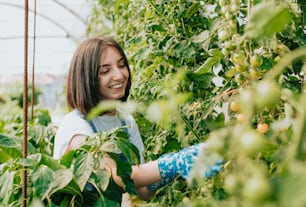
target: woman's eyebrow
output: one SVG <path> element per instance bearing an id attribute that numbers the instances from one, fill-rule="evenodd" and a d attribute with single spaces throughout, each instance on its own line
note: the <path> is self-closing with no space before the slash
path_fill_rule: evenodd
<path id="1" fill-rule="evenodd" d="M 122 57 L 116 62 L 118 63 L 122 61 L 124 61 L 124 57 Z"/>
<path id="2" fill-rule="evenodd" d="M 109 64 L 103 64 L 99 65 L 99 67 L 106 67 L 111 65 Z M 118 63 L 122 61 L 124 61 L 124 57 L 122 57 L 116 62 Z"/>

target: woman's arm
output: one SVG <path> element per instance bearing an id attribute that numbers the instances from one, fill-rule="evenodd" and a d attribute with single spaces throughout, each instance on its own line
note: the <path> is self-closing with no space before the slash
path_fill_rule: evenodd
<path id="1" fill-rule="evenodd" d="M 134 180 L 137 194 L 141 199 L 146 200 L 150 199 L 154 194 L 154 192 L 149 190 L 146 186 L 147 186 L 147 183 L 150 184 L 154 183 L 160 180 L 160 176 L 156 160 L 155 163 L 146 163 L 145 165 L 137 166 L 132 166 L 132 173 L 131 178 Z M 69 143 L 67 148 L 65 152 L 66 153 L 72 150 L 79 148 L 86 139 L 88 137 L 84 135 L 75 135 L 71 140 Z M 109 169 L 108 171 L 111 173 L 114 180 L 118 185 L 122 187 L 122 182 L 121 178 L 117 175 L 116 170 L 117 172 L 116 164 L 114 160 L 108 157 L 107 159 L 106 157 L 106 162 Z M 143 173 L 147 174 L 145 175 L 147 176 L 142 176 Z"/>
<path id="2" fill-rule="evenodd" d="M 85 141 L 88 136 L 80 134 L 76 134 L 78 135 L 74 135 L 71 139 L 64 154 L 72 150 L 74 150 L 80 147 Z"/>
<path id="3" fill-rule="evenodd" d="M 159 161 L 155 160 L 137 166 L 137 165 L 132 166 L 132 171 L 131 178 L 134 182 L 136 188 L 144 187 L 157 182 L 161 180 L 161 176 L 158 167 L 158 162 Z M 111 174 L 114 180 L 119 186 L 123 186 L 123 183 L 121 177 L 117 175 L 117 168 L 116 164 L 114 160 L 108 157 L 107 159 L 106 157 L 106 164 L 108 168 L 108 170 Z"/>

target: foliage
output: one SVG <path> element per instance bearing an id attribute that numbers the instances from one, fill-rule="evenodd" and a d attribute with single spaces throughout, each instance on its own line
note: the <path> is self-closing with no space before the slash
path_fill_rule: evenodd
<path id="1" fill-rule="evenodd" d="M 305 142 L 305 90 L 304 82 L 305 78 L 305 45 L 306 41 L 305 8 L 303 1 L 275 0 L 258 0 L 254 1 L 224 0 L 215 1 L 207 0 L 169 1 L 165 0 L 153 1 L 131 1 L 127 0 L 111 1 L 100 0 L 93 5 L 91 23 L 88 28 L 88 35 L 102 34 L 114 36 L 124 47 L 128 55 L 133 72 L 133 84 L 132 99 L 136 101 L 136 116 L 146 148 L 145 155 L 147 159 L 153 159 L 164 153 L 176 150 L 188 145 L 206 140 L 221 154 L 228 160 L 224 170 L 219 177 L 205 181 L 195 178 L 198 187 L 193 188 L 177 187 L 183 185 L 181 180 L 177 180 L 161 190 L 152 200 L 143 206 L 258 206 L 300 206 L 306 203 L 302 195 L 298 193 L 293 196 L 290 192 L 301 188 L 294 180 L 304 180 Z M 106 20 L 107 24 L 102 24 L 101 19 Z"/>
<path id="2" fill-rule="evenodd" d="M 105 155 L 106 153 L 116 161 L 121 167 L 117 174 L 122 177 L 125 191 L 135 194 L 134 185 L 130 178 L 131 168 L 131 164 L 138 164 L 140 159 L 137 148 L 129 143 L 127 134 L 124 130 L 117 128 L 111 131 L 94 135 L 88 139 L 78 150 L 68 152 L 60 161 L 52 159 L 54 137 L 56 128 L 50 121 L 46 124 L 46 120 L 50 120 L 49 114 L 41 109 L 34 112 L 38 116 L 29 122 L 27 147 L 28 155 L 26 159 L 22 159 L 22 130 L 23 124 L 20 117 L 14 111 L 3 116 L 1 120 L 2 126 L 0 133 L 0 198 L 1 206 L 21 206 L 22 198 L 22 173 L 25 166 L 27 170 L 27 202 L 32 206 L 81 206 L 85 203 L 91 202 L 98 206 L 120 206 L 122 193 L 122 189 L 115 184 L 105 166 Z M 127 162 L 118 156 L 118 152 L 122 152 Z M 12 102 L 6 104 L 12 106 Z M 18 109 L 17 104 L 14 107 Z"/>

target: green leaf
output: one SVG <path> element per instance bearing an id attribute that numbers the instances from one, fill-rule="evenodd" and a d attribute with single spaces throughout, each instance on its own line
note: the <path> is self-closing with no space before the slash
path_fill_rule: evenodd
<path id="1" fill-rule="evenodd" d="M 65 187 L 70 183 L 73 178 L 73 174 L 72 174 L 71 170 L 67 169 L 61 169 L 54 172 L 55 176 L 55 178 L 53 182 L 51 183 L 52 185 L 52 189 L 50 193 L 51 194 L 52 194 L 59 190 L 64 188 Z"/>
<path id="2" fill-rule="evenodd" d="M 131 176 L 132 169 L 130 164 L 125 160 L 120 157 L 119 154 L 113 153 L 108 153 L 111 158 L 115 161 L 117 166 L 121 166 L 119 167 L 117 167 L 117 175 L 120 176 L 123 182 L 123 189 L 131 194 L 132 194 L 136 195 L 136 191 L 135 188 L 134 183 L 130 176 Z"/>
<path id="3" fill-rule="evenodd" d="M 55 174 L 54 173 L 50 168 L 45 165 L 43 165 L 38 168 L 39 169 L 34 170 L 31 176 L 31 178 L 33 185 L 35 189 L 36 195 L 42 199 L 42 200 L 46 198 L 52 188 L 52 183 L 55 178 Z"/>
<path id="4" fill-rule="evenodd" d="M 127 159 L 130 164 L 139 164 L 140 160 L 140 157 L 139 152 L 137 147 L 130 142 L 125 131 L 122 130 L 117 132 L 117 136 L 115 139 L 117 145 L 121 151 Z"/>
<path id="5" fill-rule="evenodd" d="M 256 38 L 262 36 L 269 36 L 282 31 L 286 25 L 290 22 L 291 18 L 291 14 L 289 9 L 284 5 L 276 5 L 272 2 L 264 2 L 259 4 L 258 4 L 251 8 L 250 18 L 248 23 L 245 28 L 246 28 L 246 35 L 252 38 Z"/>
<path id="6" fill-rule="evenodd" d="M 212 71 L 212 67 L 221 60 L 222 56 L 221 51 L 217 49 L 213 49 L 209 51 L 208 50 L 209 55 L 213 56 L 208 58 L 207 58 L 205 62 L 199 68 L 194 71 L 194 73 L 199 74 L 203 74 L 208 73 Z"/>
<path id="7" fill-rule="evenodd" d="M 60 160 L 60 164 L 61 164 L 69 168 L 71 165 L 75 155 L 76 155 L 76 151 L 74 150 L 70 150 L 70 151 L 66 153 L 62 156 Z"/>
<path id="8" fill-rule="evenodd" d="M 93 174 L 93 178 L 98 187 L 104 191 L 106 190 L 110 181 L 110 175 L 104 170 L 95 170 Z"/>
<path id="9" fill-rule="evenodd" d="M 200 3 L 195 3 L 191 5 L 188 9 L 185 15 L 185 18 L 188 19 L 192 17 L 198 10 L 200 6 Z"/>
<path id="10" fill-rule="evenodd" d="M 76 157 L 74 165 L 73 173 L 75 176 L 76 181 L 82 192 L 93 170 L 93 166 L 94 162 L 93 158 L 91 157 L 89 153 L 83 153 L 85 154 L 80 154 Z"/>
<path id="11" fill-rule="evenodd" d="M 10 172 L 6 171 L 0 178 L 0 201 L 1 199 L 3 204 L 8 204 L 9 200 L 9 199 L 11 196 L 13 191 L 13 187 L 14 181 L 15 172 Z"/>

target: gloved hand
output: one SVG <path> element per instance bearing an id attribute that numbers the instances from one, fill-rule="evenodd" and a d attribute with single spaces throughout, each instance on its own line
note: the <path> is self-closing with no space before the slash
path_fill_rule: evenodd
<path id="1" fill-rule="evenodd" d="M 151 190 L 156 190 L 161 187 L 165 185 L 174 179 L 178 174 L 185 179 L 187 179 L 193 167 L 195 162 L 200 155 L 198 154 L 203 151 L 204 153 L 208 150 L 207 144 L 201 143 L 203 144 L 197 144 L 183 149 L 176 153 L 172 153 L 166 154 L 162 156 L 158 159 L 158 165 L 160 173 L 162 180 L 159 182 L 147 187 Z M 217 161 L 213 161 L 212 165 L 204 166 L 204 171 L 201 172 L 202 176 L 206 178 L 209 178 L 213 176 L 217 173 L 222 169 L 223 160 L 219 158 Z M 209 159 L 209 156 L 206 158 Z"/>

